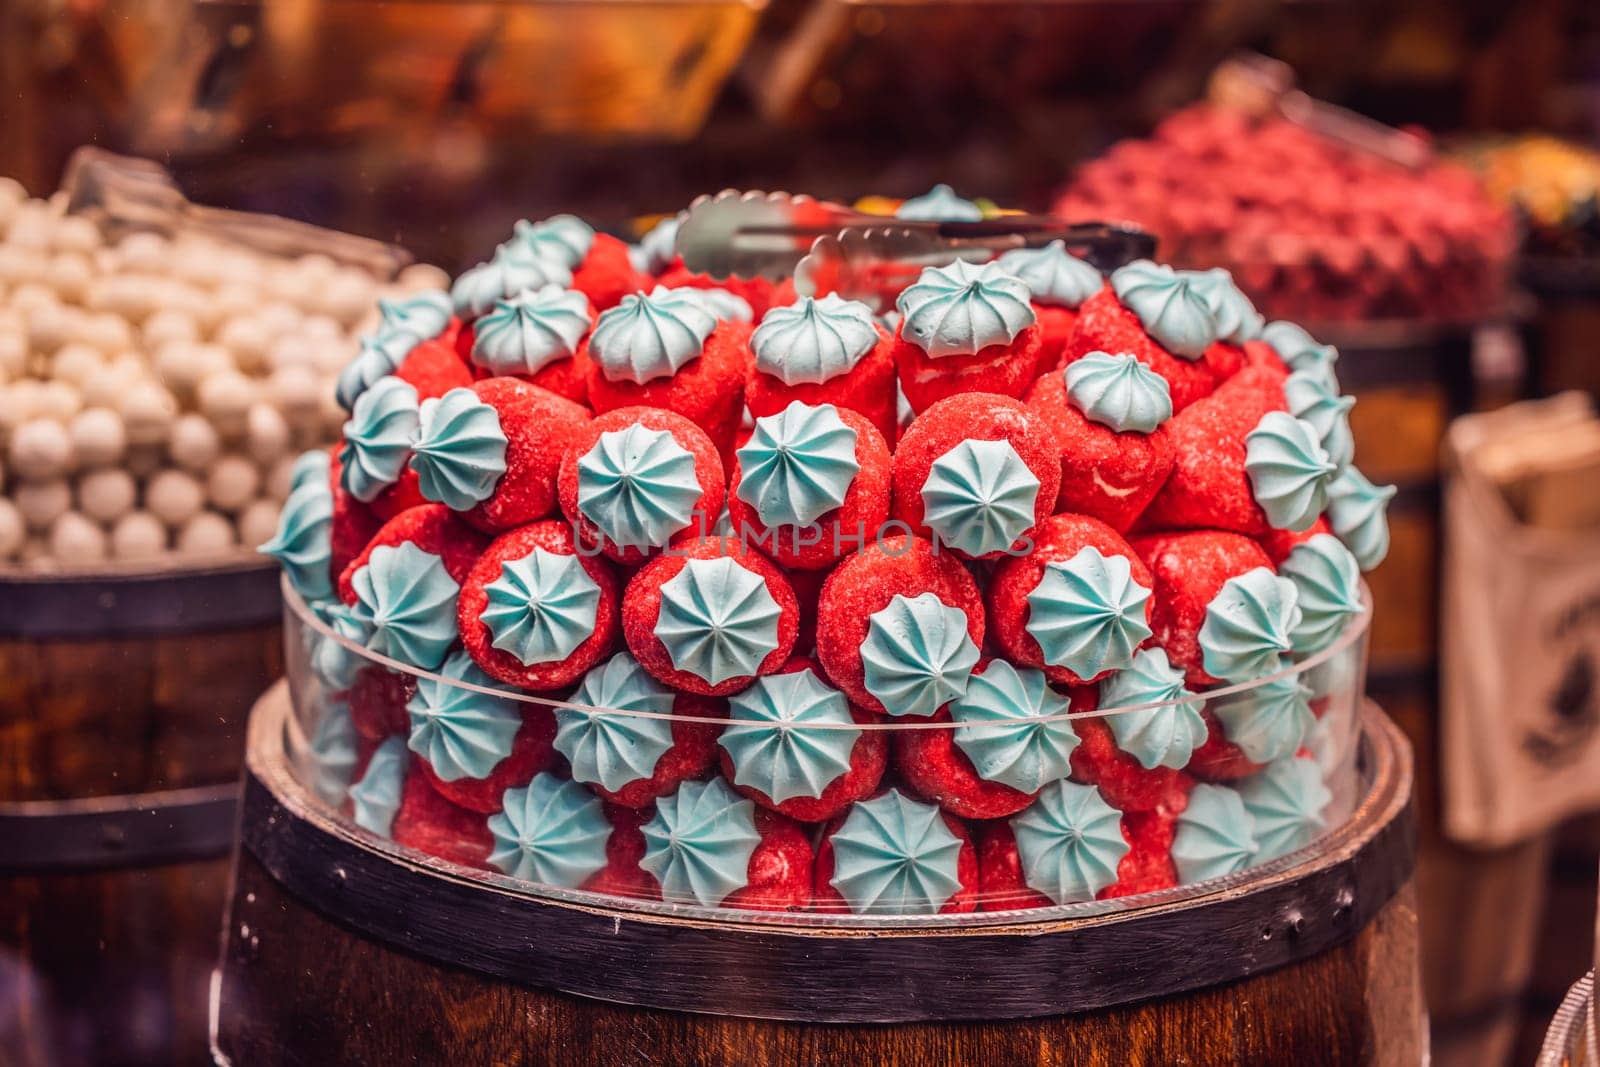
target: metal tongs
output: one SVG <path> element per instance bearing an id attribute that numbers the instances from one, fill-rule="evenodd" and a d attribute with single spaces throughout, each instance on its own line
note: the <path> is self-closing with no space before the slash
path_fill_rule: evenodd
<path id="1" fill-rule="evenodd" d="M 761 277 L 776 281 L 792 277 L 800 295 L 836 294 L 864 302 L 881 313 L 893 306 L 894 298 L 928 266 L 942 266 L 958 260 L 985 262 L 1007 251 L 1044 246 L 1059 239 L 1073 252 L 1107 272 L 1133 260 L 1154 255 L 1155 237 L 1136 228 L 1100 223 L 1069 224 L 1053 216 L 1009 214 L 972 222 L 921 221 L 866 214 L 839 204 L 791 193 L 727 191 L 698 198 L 689 208 L 677 233 L 677 250 L 689 269 L 716 277 Z"/>

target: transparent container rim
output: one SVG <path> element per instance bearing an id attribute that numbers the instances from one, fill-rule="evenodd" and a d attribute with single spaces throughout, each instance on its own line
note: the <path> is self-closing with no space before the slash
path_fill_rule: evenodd
<path id="1" fill-rule="evenodd" d="M 481 685 L 418 668 L 374 652 L 336 632 L 317 615 L 285 578 L 280 579 L 286 609 L 303 625 L 374 666 L 446 686 L 555 711 L 593 716 L 624 717 L 726 727 L 741 720 L 712 716 L 682 715 L 677 713 L 597 707 L 525 691 Z M 1252 681 L 1210 689 L 1184 697 L 1146 703 L 1030 717 L 1029 725 L 1087 720 L 1240 697 L 1290 679 L 1298 679 L 1357 645 L 1368 631 L 1373 613 L 1370 591 L 1363 580 L 1361 587 L 1361 611 L 1347 622 L 1340 634 L 1328 646 L 1285 668 Z M 955 724 L 934 719 L 903 719 L 891 717 L 885 722 L 759 722 L 761 727 L 800 730 L 889 731 L 990 728 L 1005 729 L 1016 725 L 1014 719 Z"/>

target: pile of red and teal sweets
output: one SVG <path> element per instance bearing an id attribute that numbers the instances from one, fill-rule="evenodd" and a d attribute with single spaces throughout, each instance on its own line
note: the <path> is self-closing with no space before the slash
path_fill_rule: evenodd
<path id="1" fill-rule="evenodd" d="M 1358 473 L 1333 351 L 1288 322 L 1265 323 L 1224 271 L 1190 273 L 1139 260 L 1104 276 L 1057 245 L 924 270 L 885 317 L 839 296 L 797 297 L 791 285 L 694 275 L 674 256 L 671 221 L 635 248 L 565 216 L 527 224 L 451 288 L 391 302 L 338 384 L 349 417 L 338 449 L 304 455 L 277 534 L 267 545 L 304 605 L 300 711 L 309 739 L 299 762 L 310 786 L 368 833 L 535 884 L 714 907 L 895 915 L 1033 907 L 1141 893 L 1231 874 L 1306 846 L 1332 818 L 1329 788 L 1359 657 L 1340 652 L 1366 620 L 1360 575 L 1386 554 L 1388 496 Z M 966 211 L 945 189 L 902 206 L 906 213 Z"/>

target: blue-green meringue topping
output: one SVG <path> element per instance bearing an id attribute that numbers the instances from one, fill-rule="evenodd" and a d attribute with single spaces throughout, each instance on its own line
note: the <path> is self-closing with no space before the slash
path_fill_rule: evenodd
<path id="1" fill-rule="evenodd" d="M 492 647 L 506 651 L 526 666 L 563 660 L 594 633 L 601 594 L 600 587 L 584 569 L 578 557 L 535 547 L 527 556 L 503 561 L 499 576 L 485 586 L 486 605 L 479 617 L 490 630 Z"/>
<path id="2" fill-rule="evenodd" d="M 1202 702 L 1186 687 L 1184 673 L 1172 666 L 1164 649 L 1152 647 L 1137 651 L 1130 666 L 1100 683 L 1100 705 L 1104 708 L 1133 708 L 1139 705 L 1176 701 L 1161 707 L 1112 712 L 1103 718 L 1121 748 L 1147 769 L 1162 767 L 1181 769 L 1187 765 L 1194 750 L 1205 742 L 1208 730 L 1200 711 Z"/>
<path id="3" fill-rule="evenodd" d="M 994 262 L 978 265 L 959 260 L 946 266 L 925 268 L 916 282 L 901 293 L 896 306 L 903 317 L 901 335 L 933 358 L 975 354 L 990 346 L 1011 344 L 1021 332 L 1037 322 L 1027 284 Z"/>
<path id="4" fill-rule="evenodd" d="M 1208 707 L 1221 723 L 1227 740 L 1236 745 L 1251 762 L 1266 763 L 1292 754 L 1299 749 L 1316 721 L 1308 703 L 1312 692 L 1296 674 L 1288 674 L 1266 681 L 1244 692 L 1214 701 Z M 1289 661 L 1281 660 L 1279 669 L 1289 666 Z"/>
<path id="5" fill-rule="evenodd" d="M 325 479 L 308 481 L 289 495 L 280 512 L 277 530 L 273 538 L 258 547 L 258 551 L 277 560 L 297 593 L 309 602 L 332 597 L 333 583 L 330 571 L 331 555 L 332 494 Z"/>
<path id="6" fill-rule="evenodd" d="M 1169 384 L 1132 355 L 1115 355 L 1103 352 L 1091 352 L 1069 364 L 1063 373 L 1068 399 L 1089 419 L 1107 426 L 1119 433 L 1128 432 L 1151 433 L 1171 417 L 1173 413 Z"/>
<path id="7" fill-rule="evenodd" d="M 1302 532 L 1314 524 L 1326 505 L 1328 484 L 1338 468 L 1319 444 L 1317 431 L 1310 424 L 1282 411 L 1272 411 L 1265 414 L 1246 438 L 1245 470 L 1255 498 L 1273 527 Z"/>
<path id="8" fill-rule="evenodd" d="M 321 705 L 322 713 L 314 729 L 305 753 L 308 765 L 308 780 L 313 792 L 327 805 L 337 809 L 346 798 L 348 787 L 359 759 L 358 738 L 347 702 L 340 700 L 330 700 Z"/>
<path id="9" fill-rule="evenodd" d="M 786 385 L 821 384 L 850 371 L 879 343 L 880 337 L 871 311 L 865 304 L 830 294 L 819 298 L 801 297 L 796 303 L 771 309 L 750 338 L 757 371 L 774 377 Z"/>
<path id="10" fill-rule="evenodd" d="M 1182 885 L 1232 874 L 1249 866 L 1256 856 L 1258 845 L 1254 835 L 1254 820 L 1235 791 L 1226 787 L 1202 783 L 1195 786 L 1184 811 L 1178 818 L 1171 852 Z"/>
<path id="11" fill-rule="evenodd" d="M 1062 780 L 1048 785 L 1030 807 L 1010 819 L 1025 883 L 1058 904 L 1091 900 L 1103 889 L 1117 882 L 1119 864 L 1131 848 L 1122 834 L 1120 812 L 1108 805 L 1095 787 Z"/>
<path id="12" fill-rule="evenodd" d="M 755 684 L 729 698 L 731 724 L 720 735 L 719 743 L 732 760 L 734 784 L 757 789 L 778 804 L 797 798 L 820 798 L 827 787 L 850 769 L 850 755 L 862 731 L 849 726 L 854 723 L 845 695 L 822 681 L 814 670 L 806 669 L 756 678 Z M 844 728 L 806 729 L 818 725 Z"/>
<path id="13" fill-rule="evenodd" d="M 1245 808 L 1252 818 L 1258 848 L 1253 862 L 1264 863 L 1309 845 L 1324 824 L 1323 813 L 1332 799 L 1315 759 L 1289 758 L 1278 761 L 1240 784 L 1237 788 Z"/>
<path id="14" fill-rule="evenodd" d="M 618 305 L 600 314 L 590 339 L 589 352 L 608 380 L 641 384 L 672 375 L 702 354 L 705 342 L 716 328 L 717 318 L 692 290 L 657 287 L 650 294 L 636 293 L 625 296 Z"/>
<path id="15" fill-rule="evenodd" d="M 607 865 L 606 847 L 613 829 L 604 814 L 603 802 L 578 783 L 561 779 L 547 772 L 540 772 L 523 788 L 508 789 L 504 794 L 502 810 L 490 816 L 487 825 L 494 842 L 488 861 L 506 874 L 531 883 L 573 889 L 578 888 Z"/>
<path id="16" fill-rule="evenodd" d="M 655 877 L 662 890 L 663 899 L 669 902 L 694 902 L 706 907 L 716 907 L 730 894 L 748 884 L 750 859 L 762 839 L 755 825 L 755 805 L 735 793 L 721 778 L 706 782 L 686 781 L 672 794 L 657 799 L 655 815 L 641 828 L 647 846 L 639 865 Z"/>
<path id="17" fill-rule="evenodd" d="M 370 661 L 339 642 L 308 628 L 310 665 L 315 675 L 328 691 L 340 691 L 350 688 L 360 670 Z M 312 605 L 316 614 L 334 633 L 358 646 L 365 646 L 371 638 L 371 627 L 359 605 L 351 608 L 337 599 Z"/>
<path id="18" fill-rule="evenodd" d="M 652 430 L 636 423 L 621 430 L 605 432 L 578 461 L 577 509 L 609 540 L 620 547 L 646 549 L 661 546 L 674 535 L 692 525 L 695 506 L 704 492 L 696 473 L 694 457 L 665 430 Z"/>
<path id="19" fill-rule="evenodd" d="M 833 404 L 813 406 L 795 400 L 781 413 L 756 419 L 749 441 L 737 451 L 741 477 L 735 491 L 740 499 L 754 507 L 764 527 L 809 526 L 824 514 L 841 506 L 860 467 L 856 458 L 857 432 L 843 422 Z"/>
<path id="20" fill-rule="evenodd" d="M 1330 385 L 1328 379 L 1311 372 L 1298 371 L 1291 374 L 1284 384 L 1284 394 L 1290 413 L 1312 426 L 1322 447 L 1334 464 L 1342 468 L 1353 459 L 1354 443 L 1349 423 L 1349 412 L 1356 402 L 1355 397 L 1341 397 Z"/>
<path id="21" fill-rule="evenodd" d="M 581 292 L 552 285 L 533 291 L 525 291 L 495 302 L 492 309 L 475 324 L 471 362 L 495 375 L 533 375 L 551 363 L 574 357 L 591 325 L 588 300 Z"/>
<path id="22" fill-rule="evenodd" d="M 423 340 L 437 337 L 449 324 L 454 311 L 449 295 L 441 290 L 426 290 L 403 297 L 377 300 L 382 326 L 409 333 Z"/>
<path id="23" fill-rule="evenodd" d="M 925 194 L 904 200 L 895 211 L 895 218 L 918 221 L 941 221 L 964 222 L 981 221 L 984 216 L 982 210 L 976 202 L 965 199 L 956 194 L 949 184 L 939 183 Z"/>
<path id="24" fill-rule="evenodd" d="M 920 492 L 923 505 L 923 522 L 943 544 L 972 557 L 1007 551 L 1036 524 L 1035 509 L 1041 484 L 1009 441 L 968 439 L 958 443 L 933 462 Z"/>
<path id="25" fill-rule="evenodd" d="M 1383 561 L 1389 550 L 1389 532 L 1386 514 L 1388 504 L 1397 491 L 1395 486 L 1375 486 L 1352 465 L 1345 468 L 1329 485 L 1327 514 L 1330 525 L 1337 536 L 1354 555 L 1363 572 L 1372 570 Z"/>
<path id="26" fill-rule="evenodd" d="M 1026 597 L 1030 608 L 1025 630 L 1039 643 L 1045 663 L 1065 668 L 1084 680 L 1108 671 L 1128 668 L 1138 647 L 1153 635 L 1145 617 L 1151 591 L 1133 579 L 1129 559 L 1119 555 L 1106 556 L 1093 546 L 1085 546 L 1069 560 L 1047 562 L 1037 585 Z"/>
<path id="27" fill-rule="evenodd" d="M 1295 583 L 1262 566 L 1228 579 L 1209 604 L 1198 636 L 1205 672 L 1229 682 L 1243 683 L 1276 671 L 1280 656 L 1292 651 L 1292 633 L 1301 620 Z"/>
<path id="28" fill-rule="evenodd" d="M 429 398 L 420 404 L 418 426 L 409 467 L 418 474 L 418 487 L 423 498 L 445 505 L 455 511 L 465 511 L 491 497 L 506 469 L 507 438 L 502 428 L 498 411 L 468 387 L 458 387 L 437 398 Z"/>
<path id="29" fill-rule="evenodd" d="M 1055 240 L 1040 248 L 1015 249 L 1002 254 L 996 261 L 1001 268 L 1021 279 L 1027 285 L 1035 304 L 1076 308 L 1103 287 L 1104 281 L 1098 269 L 1092 265 L 1067 253 L 1063 240 Z"/>
<path id="30" fill-rule="evenodd" d="M 961 887 L 958 864 L 962 843 L 944 822 L 939 807 L 914 801 L 892 788 L 880 796 L 854 804 L 830 840 L 834 851 L 834 872 L 829 882 L 854 914 L 936 914 Z"/>
<path id="31" fill-rule="evenodd" d="M 534 257 L 550 260 L 560 263 L 570 270 L 575 270 L 583 261 L 593 244 L 595 232 L 585 221 L 571 214 L 559 214 L 539 222 L 520 220 L 514 224 L 512 242 L 518 249 Z"/>
<path id="32" fill-rule="evenodd" d="M 965 693 L 949 703 L 952 720 L 959 725 L 953 732 L 953 742 L 968 757 L 980 778 L 1004 784 L 1021 792 L 1032 793 L 1070 774 L 1070 756 L 1080 742 L 1069 718 L 1070 702 L 1050 688 L 1042 671 L 1017 667 L 996 658 L 982 672 L 973 675 Z"/>
<path id="33" fill-rule="evenodd" d="M 357 352 L 340 371 L 336 381 L 335 398 L 344 410 L 351 411 L 359 397 L 375 383 L 394 373 L 412 349 L 419 343 L 416 335 L 402 329 L 383 327 L 375 334 L 359 338 Z"/>
<path id="34" fill-rule="evenodd" d="M 370 502 L 401 476 L 417 430 L 420 416 L 418 394 L 413 386 L 399 378 L 385 377 L 375 382 L 355 400 L 351 418 L 343 424 L 344 443 L 340 452 L 341 482 L 346 492 L 363 502 Z"/>
<path id="35" fill-rule="evenodd" d="M 332 457 L 326 449 L 318 448 L 302 452 L 292 464 L 288 490 L 290 494 L 308 484 L 319 484 L 327 488 L 331 481 L 330 477 Z"/>
<path id="36" fill-rule="evenodd" d="M 680 214 L 663 218 L 644 234 L 638 244 L 630 247 L 630 259 L 635 269 L 642 273 L 659 274 L 665 271 L 677 256 L 676 239 L 684 214 Z"/>
<path id="37" fill-rule="evenodd" d="M 1334 367 L 1339 355 L 1335 346 L 1320 344 L 1298 324 L 1280 320 L 1266 324 L 1259 338 L 1267 343 L 1293 371 L 1306 372 L 1323 380 L 1336 395 L 1338 388 Z"/>
<path id="38" fill-rule="evenodd" d="M 896 594 L 887 606 L 869 616 L 868 634 L 859 652 L 864 666 L 864 686 L 892 716 L 929 716 L 966 691 L 979 653 L 968 632 L 966 612 L 942 602 L 935 593 L 928 592 L 912 597 Z"/>
<path id="39" fill-rule="evenodd" d="M 680 291 L 691 294 L 700 301 L 715 318 L 722 321 L 754 322 L 754 310 L 745 299 L 726 289 L 718 287 L 684 287 Z"/>
<path id="40" fill-rule="evenodd" d="M 387 739 L 375 750 L 361 778 L 350 787 L 348 795 L 353 808 L 353 819 L 358 826 L 383 838 L 391 838 L 393 820 L 401 802 L 408 761 L 405 739 L 395 736 Z"/>
<path id="41" fill-rule="evenodd" d="M 1110 277 L 1111 285 L 1122 304 L 1135 314 L 1148 334 L 1172 354 L 1192 360 L 1198 359 L 1218 338 L 1218 326 L 1207 301 L 1195 288 L 1190 280 L 1169 267 L 1146 260 L 1137 260 L 1118 269 Z"/>
<path id="42" fill-rule="evenodd" d="M 634 781 L 651 777 L 658 761 L 673 745 L 670 720 L 627 713 L 632 711 L 669 716 L 673 709 L 673 693 L 653 678 L 625 651 L 590 670 L 570 699 L 572 704 L 603 710 L 587 711 L 559 706 L 555 712 L 558 727 L 553 746 L 570 762 L 573 779 L 585 783 L 595 783 L 613 792 Z"/>
<path id="43" fill-rule="evenodd" d="M 439 665 L 456 638 L 456 602 L 460 587 L 445 568 L 442 559 L 410 542 L 374 547 L 367 564 L 355 572 L 351 580 L 357 597 L 358 613 L 369 626 L 368 646 L 372 651 L 409 665 L 431 670 Z"/>
<path id="44" fill-rule="evenodd" d="M 653 634 L 663 643 L 675 669 L 691 673 L 714 686 L 736 678 L 756 675 L 764 659 L 778 648 L 778 622 L 782 612 L 763 578 L 725 555 L 711 559 L 687 559 L 681 571 L 660 587 L 660 610 Z"/>
<path id="45" fill-rule="evenodd" d="M 1347 621 L 1362 612 L 1360 567 L 1352 553 L 1333 535 L 1318 534 L 1293 548 L 1279 568 L 1279 574 L 1294 583 L 1301 612 L 1300 624 L 1291 633 L 1296 655 L 1308 655 L 1329 646 L 1343 630 Z"/>
<path id="46" fill-rule="evenodd" d="M 463 683 L 493 689 L 498 685 L 480 669 L 465 651 L 456 651 L 437 670 L 443 681 L 430 677 L 418 677 L 417 689 L 406 704 L 410 725 L 408 748 L 425 758 L 441 780 L 483 779 L 510 753 L 523 719 L 515 702 L 454 684 Z"/>
<path id="47" fill-rule="evenodd" d="M 1220 267 L 1203 271 L 1185 271 L 1179 272 L 1206 303 L 1216 321 L 1218 338 L 1233 345 L 1242 345 L 1261 336 L 1265 320 L 1249 299 L 1236 285 L 1230 272 Z"/>
<path id="48" fill-rule="evenodd" d="M 491 259 L 468 270 L 456 279 L 450 294 L 455 311 L 466 318 L 475 318 L 488 312 L 497 302 L 526 290 L 539 290 L 548 286 L 571 287 L 572 273 L 561 261 L 533 254 L 513 241 L 500 245 Z"/>

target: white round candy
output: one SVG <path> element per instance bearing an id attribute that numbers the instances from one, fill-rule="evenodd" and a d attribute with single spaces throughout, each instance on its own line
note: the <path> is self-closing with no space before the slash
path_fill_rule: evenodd
<path id="1" fill-rule="evenodd" d="M 0 497 L 0 561 L 8 561 L 14 559 L 21 549 L 26 539 L 26 525 L 19 509 L 11 500 Z"/>
<path id="2" fill-rule="evenodd" d="M 258 499 L 253 501 L 239 513 L 237 520 L 238 537 L 241 544 L 250 547 L 258 546 L 270 540 L 275 534 L 279 516 L 279 507 L 276 502 L 265 499 Z"/>
<path id="3" fill-rule="evenodd" d="M 302 322 L 299 331 L 301 335 L 309 339 L 332 341 L 342 341 L 345 337 L 345 331 L 341 324 L 333 318 L 323 314 L 309 315 Z"/>
<path id="4" fill-rule="evenodd" d="M 91 407 L 77 414 L 69 423 L 68 432 L 75 448 L 80 465 L 84 467 L 110 466 L 123 458 L 127 444 L 126 431 L 121 416 L 115 411 L 105 407 Z"/>
<path id="5" fill-rule="evenodd" d="M 290 443 L 290 429 L 286 420 L 277 408 L 267 403 L 259 402 L 252 405 L 246 414 L 246 450 L 257 463 L 269 463 L 287 450 Z"/>
<path id="6" fill-rule="evenodd" d="M 169 466 L 164 444 L 145 444 L 143 445 L 130 445 L 122 462 L 121 466 L 136 478 L 142 480 L 150 478 Z"/>
<path id="7" fill-rule="evenodd" d="M 116 252 L 123 269 L 127 271 L 157 273 L 165 270 L 170 253 L 169 242 L 161 235 L 151 232 L 131 233 L 116 245 Z"/>
<path id="8" fill-rule="evenodd" d="M 95 273 L 88 257 L 80 252 L 64 252 L 56 255 L 49 263 L 45 272 L 45 280 L 64 301 L 76 303 L 81 301 L 95 278 Z"/>
<path id="9" fill-rule="evenodd" d="M 156 350 L 153 366 L 157 377 L 169 388 L 183 394 L 191 393 L 212 368 L 206 346 L 195 342 L 175 339 L 166 342 Z"/>
<path id="10" fill-rule="evenodd" d="M 91 253 L 102 245 L 102 238 L 98 228 L 89 218 L 68 215 L 58 220 L 54 232 L 53 244 L 59 251 L 83 254 Z"/>
<path id="11" fill-rule="evenodd" d="M 341 338 L 341 339 L 316 342 L 312 352 L 312 358 L 315 368 L 325 377 L 335 379 L 358 350 L 355 342 Z"/>
<path id="12" fill-rule="evenodd" d="M 179 417 L 172 427 L 168 445 L 172 460 L 181 467 L 191 471 L 203 473 L 208 470 L 221 451 L 220 438 L 212 424 L 201 414 L 189 413 Z"/>
<path id="13" fill-rule="evenodd" d="M 316 306 L 326 316 L 344 325 L 354 324 L 373 306 L 376 298 L 376 287 L 371 277 L 356 268 L 345 268 L 334 273 L 319 290 Z"/>
<path id="14" fill-rule="evenodd" d="M 207 498 L 215 509 L 230 513 L 240 509 L 256 496 L 260 488 L 260 473 L 256 465 L 247 458 L 237 454 L 227 454 L 219 458 L 212 467 L 207 478 Z"/>
<path id="15" fill-rule="evenodd" d="M 51 361 L 51 374 L 57 381 L 71 384 L 80 388 L 95 376 L 104 372 L 106 364 L 105 356 L 99 348 L 80 342 L 71 342 L 57 350 Z"/>
<path id="16" fill-rule="evenodd" d="M 253 285 L 225 284 L 217 289 L 213 297 L 213 303 L 221 316 L 251 315 L 261 302 L 258 288 Z"/>
<path id="17" fill-rule="evenodd" d="M 196 555 L 219 554 L 233 548 L 236 543 L 233 525 L 227 518 L 214 512 L 207 511 L 193 516 L 177 533 L 176 546 L 180 552 Z"/>
<path id="18" fill-rule="evenodd" d="M 113 314 L 103 312 L 86 315 L 80 324 L 75 339 L 97 346 L 105 353 L 117 353 L 134 347 L 135 336 L 132 326 L 125 320 Z"/>
<path id="19" fill-rule="evenodd" d="M 250 379 L 236 371 L 218 371 L 207 375 L 196 388 L 199 408 L 217 427 L 225 437 L 243 432 L 246 414 L 256 398 L 256 387 Z"/>
<path id="20" fill-rule="evenodd" d="M 61 304 L 41 304 L 28 312 L 27 316 L 29 345 L 36 351 L 49 354 L 67 341 L 74 324 L 74 316 Z"/>
<path id="21" fill-rule="evenodd" d="M 135 356 L 130 359 L 116 357 L 106 364 L 101 372 L 81 384 L 80 388 L 85 406 L 119 408 L 123 397 L 135 384 L 147 380 L 149 375 L 142 361 Z"/>
<path id="22" fill-rule="evenodd" d="M 57 563 L 68 567 L 105 561 L 108 551 L 108 540 L 102 527 L 88 518 L 76 512 L 69 511 L 55 519 L 49 530 L 49 544 L 51 553 Z"/>
<path id="23" fill-rule="evenodd" d="M 273 370 L 294 367 L 315 368 L 315 345 L 319 342 L 307 336 L 303 330 L 281 335 L 276 338 L 268 351 L 266 363 Z"/>
<path id="24" fill-rule="evenodd" d="M 159 444 L 166 440 L 178 411 L 178 405 L 170 392 L 158 383 L 146 380 L 132 384 L 122 396 L 118 409 L 125 422 L 128 440 L 135 444 Z"/>
<path id="25" fill-rule="evenodd" d="M 16 285 L 10 294 L 9 301 L 11 309 L 22 316 L 25 328 L 29 316 L 35 311 L 44 307 L 59 308 L 61 304 L 53 289 L 36 281 L 26 281 Z"/>
<path id="26" fill-rule="evenodd" d="M 36 380 L 24 378 L 7 385 L 0 385 L 0 439 L 6 438 L 15 432 L 16 428 L 40 414 L 42 387 L 42 383 Z"/>
<path id="27" fill-rule="evenodd" d="M 7 377 L 14 377 L 22 374 L 27 364 L 29 351 L 26 339 L 20 333 L 0 328 L 0 373 Z"/>
<path id="28" fill-rule="evenodd" d="M 12 498 L 28 529 L 42 532 L 61 515 L 70 509 L 72 501 L 71 487 L 64 479 L 50 482 L 18 484 L 12 491 Z"/>
<path id="29" fill-rule="evenodd" d="M 16 246 L 44 251 L 48 249 L 53 239 L 55 223 L 47 206 L 39 201 L 31 201 L 19 207 L 11 217 L 6 233 L 7 242 Z"/>
<path id="30" fill-rule="evenodd" d="M 47 261 L 45 255 L 38 251 L 7 243 L 0 245 L 0 282 L 15 286 L 36 281 L 42 276 Z"/>
<path id="31" fill-rule="evenodd" d="M 33 419 L 18 425 L 11 435 L 9 450 L 9 467 L 15 476 L 25 481 L 43 482 L 58 478 L 72 470 L 75 458 L 72 442 L 62 424 L 52 419 Z"/>
<path id="32" fill-rule="evenodd" d="M 256 311 L 256 316 L 270 332 L 274 336 L 298 330 L 304 317 L 299 308 L 292 303 L 278 301 L 263 305 Z"/>
<path id="33" fill-rule="evenodd" d="M 9 211 L 14 211 L 29 199 L 26 188 L 19 182 L 9 177 L 0 176 L 0 210 Z"/>
<path id="34" fill-rule="evenodd" d="M 36 405 L 38 412 L 41 416 L 54 419 L 63 423 L 71 419 L 83 406 L 80 393 L 69 381 L 45 381 L 40 388 Z"/>
<path id="35" fill-rule="evenodd" d="M 406 266 L 399 272 L 396 281 L 400 288 L 407 292 L 434 289 L 448 289 L 450 285 L 450 276 L 442 269 L 434 265 L 422 263 L 414 263 Z"/>
<path id="36" fill-rule="evenodd" d="M 170 308 L 163 308 L 153 313 L 141 326 L 141 335 L 145 348 L 150 351 L 158 351 L 170 342 L 196 342 L 201 337 L 198 326 L 192 317 L 180 311 Z"/>
<path id="37" fill-rule="evenodd" d="M 264 367 L 268 350 L 275 335 L 261 319 L 251 316 L 239 316 L 224 320 L 217 334 L 217 342 L 230 350 L 238 367 L 248 371 L 258 371 Z"/>
<path id="38" fill-rule="evenodd" d="M 145 507 L 155 516 L 170 527 L 176 528 L 181 526 L 201 511 L 204 503 L 204 491 L 201 485 L 194 477 L 181 471 L 169 469 L 158 472 L 150 479 L 145 488 Z"/>
<path id="39" fill-rule="evenodd" d="M 118 560 L 146 560 L 161 555 L 167 549 L 167 531 L 159 519 L 146 511 L 133 511 L 123 516 L 110 531 L 111 555 Z"/>
<path id="40" fill-rule="evenodd" d="M 267 396 L 289 418 L 298 423 L 307 421 L 315 417 L 319 405 L 320 395 L 325 387 L 323 378 L 310 368 L 298 366 L 286 366 L 276 370 L 268 381 Z"/>
<path id="41" fill-rule="evenodd" d="M 80 476 L 77 486 L 77 508 L 84 514 L 102 523 L 110 523 L 132 510 L 137 500 L 137 486 L 132 476 L 119 468 L 102 468 Z"/>
<path id="42" fill-rule="evenodd" d="M 292 482 L 297 454 L 287 454 L 276 461 L 270 466 L 264 478 L 263 491 L 268 499 L 280 503 L 288 497 Z"/>

